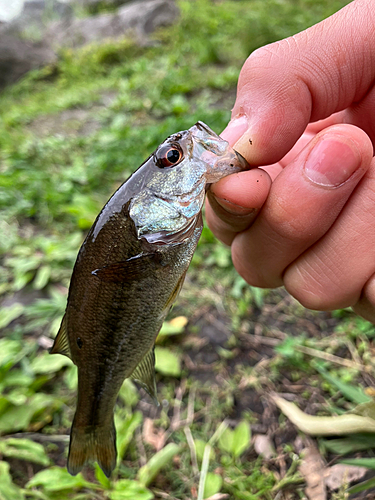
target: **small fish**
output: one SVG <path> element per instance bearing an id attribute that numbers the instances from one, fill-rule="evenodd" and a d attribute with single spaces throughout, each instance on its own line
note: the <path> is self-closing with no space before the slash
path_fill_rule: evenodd
<path id="1" fill-rule="evenodd" d="M 157 335 L 168 312 L 179 293 L 203 227 L 201 212 L 207 187 L 227 175 L 250 168 L 247 162 L 205 124 L 199 122 L 188 130 L 177 133 L 167 138 L 141 166 L 114 194 L 103 208 L 89 232 L 79 252 L 72 275 L 66 311 L 51 352 L 67 355 L 78 366 L 78 394 L 77 407 L 72 426 L 67 468 L 72 475 L 76 475 L 90 459 L 96 460 L 108 478 L 116 465 L 116 433 L 113 416 L 116 399 L 124 379 L 128 377 L 138 382 L 157 403 L 154 364 L 154 346 Z"/>

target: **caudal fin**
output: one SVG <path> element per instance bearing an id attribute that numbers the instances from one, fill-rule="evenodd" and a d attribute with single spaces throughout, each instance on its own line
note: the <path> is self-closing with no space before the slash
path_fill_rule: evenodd
<path id="1" fill-rule="evenodd" d="M 106 428 L 88 427 L 80 427 L 72 426 L 67 468 L 70 474 L 75 475 L 80 472 L 84 465 L 90 460 L 96 460 L 106 476 L 109 478 L 116 465 L 117 452 L 116 449 L 116 432 L 113 420 L 111 425 Z"/>

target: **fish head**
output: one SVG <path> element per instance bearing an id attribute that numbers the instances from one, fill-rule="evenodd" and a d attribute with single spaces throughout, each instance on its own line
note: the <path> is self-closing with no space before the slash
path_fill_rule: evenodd
<path id="1" fill-rule="evenodd" d="M 137 193 L 132 197 L 129 213 L 134 222 L 139 238 L 144 238 L 150 243 L 164 244 L 181 243 L 191 236 L 200 217 L 206 191 L 209 185 L 230 174 L 251 168 L 246 160 L 229 146 L 228 142 L 221 138 L 205 124 L 198 121 L 194 126 L 187 130 L 174 134 L 166 139 L 156 150 L 134 175 L 133 182 L 137 187 Z"/>

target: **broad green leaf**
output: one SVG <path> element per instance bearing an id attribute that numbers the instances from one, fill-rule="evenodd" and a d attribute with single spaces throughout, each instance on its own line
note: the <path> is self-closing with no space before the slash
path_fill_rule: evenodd
<path id="1" fill-rule="evenodd" d="M 0 393 L 0 417 L 10 405 L 8 398 L 6 396 L 2 396 Z"/>
<path id="2" fill-rule="evenodd" d="M 92 194 L 88 195 L 77 193 L 73 196 L 73 200 L 71 204 L 61 208 L 62 210 L 75 216 L 79 229 L 89 229 L 98 213 L 100 211 L 101 205 L 98 200 L 93 198 Z"/>
<path id="3" fill-rule="evenodd" d="M 255 303 L 258 308 L 261 309 L 264 303 L 264 298 L 266 291 L 263 289 L 256 287 L 254 287 L 250 286 L 251 292 Z"/>
<path id="4" fill-rule="evenodd" d="M 0 453 L 6 457 L 16 458 L 20 460 L 28 461 L 46 466 L 50 465 L 50 461 L 45 452 L 44 447 L 40 444 L 30 440 L 26 439 L 9 438 L 0 441 Z"/>
<path id="5" fill-rule="evenodd" d="M 124 383 L 122 385 L 119 393 L 119 397 L 122 399 L 126 406 L 131 407 L 135 406 L 139 400 L 139 392 L 132 381 L 129 379 L 125 379 Z"/>
<path id="6" fill-rule="evenodd" d="M 0 341 L 0 367 L 7 365 L 8 363 L 13 365 L 19 361 L 19 355 L 22 351 L 22 346 L 21 342 L 12 339 L 2 338 Z"/>
<path id="7" fill-rule="evenodd" d="M 152 500 L 154 497 L 153 493 L 144 486 L 137 481 L 133 480 L 123 479 L 116 482 L 113 490 L 109 494 L 109 500 Z"/>
<path id="8" fill-rule="evenodd" d="M 304 343 L 305 339 L 304 334 L 296 337 L 292 336 L 287 336 L 280 344 L 275 347 L 275 351 L 281 354 L 285 357 L 292 358 L 297 356 L 302 358 L 302 354 L 296 351 L 296 346 Z"/>
<path id="9" fill-rule="evenodd" d="M 248 283 L 240 276 L 236 276 L 234 280 L 231 292 L 231 296 L 236 299 L 241 299 L 243 295 L 243 291 L 244 287 L 245 289 L 249 287 Z"/>
<path id="10" fill-rule="evenodd" d="M 33 288 L 39 290 L 44 288 L 48 283 L 51 276 L 51 267 L 47 265 L 44 265 L 39 268 L 36 274 L 36 276 L 33 282 Z"/>
<path id="11" fill-rule="evenodd" d="M 359 434 L 357 435 L 350 435 L 346 438 L 323 440 L 321 441 L 324 446 L 327 450 L 337 454 L 344 455 L 348 453 L 375 448 L 375 434 Z"/>
<path id="12" fill-rule="evenodd" d="M 347 490 L 347 494 L 348 492 L 350 496 L 360 492 L 365 491 L 371 488 L 375 488 L 375 478 L 370 478 L 370 479 L 355 485 Z"/>
<path id="13" fill-rule="evenodd" d="M 95 467 L 95 476 L 98 481 L 102 486 L 105 490 L 109 490 L 111 486 L 111 482 L 110 480 L 104 473 L 96 461 L 94 465 Z"/>
<path id="14" fill-rule="evenodd" d="M 25 308 L 23 304 L 19 303 L 15 303 L 8 307 L 4 307 L 0 309 L 0 329 L 7 327 L 9 324 L 20 316 L 21 316 Z"/>
<path id="15" fill-rule="evenodd" d="M 27 396 L 23 393 L 25 392 L 18 388 L 8 393 L 6 397 L 11 404 L 18 406 L 25 404 L 27 400 Z"/>
<path id="16" fill-rule="evenodd" d="M 25 496 L 22 490 L 12 482 L 12 478 L 9 471 L 9 463 L 2 461 L 0 461 L 0 500 L 24 500 Z"/>
<path id="17" fill-rule="evenodd" d="M 243 421 L 236 427 L 233 433 L 232 453 L 236 458 L 240 456 L 245 450 L 249 448 L 250 444 L 251 436 L 250 426 L 247 422 Z"/>
<path id="18" fill-rule="evenodd" d="M 76 365 L 72 364 L 71 364 L 64 374 L 64 381 L 68 388 L 72 391 L 76 390 L 77 389 L 78 381 L 78 370 Z M 65 356 L 58 356 L 63 358 Z"/>
<path id="19" fill-rule="evenodd" d="M 116 418 L 117 440 L 118 457 L 120 461 L 124 455 L 129 444 L 133 437 L 134 433 L 136 429 L 141 423 L 143 419 L 142 412 L 137 411 L 133 414 L 129 414 L 126 418 L 119 422 L 118 423 Z"/>
<path id="20" fill-rule="evenodd" d="M 222 486 L 223 482 L 223 480 L 221 476 L 217 474 L 211 472 L 207 472 L 206 479 L 204 489 L 204 493 L 203 498 L 205 499 L 210 497 L 214 495 L 219 492 Z"/>
<path id="21" fill-rule="evenodd" d="M 28 401 L 26 403 L 19 406 L 12 405 L 5 408 L 0 417 L 0 433 L 6 433 L 24 430 L 28 428 L 33 418 L 34 418 L 45 411 L 56 411 L 64 403 L 56 397 L 41 393 L 37 393 L 26 400 Z"/>
<path id="22" fill-rule="evenodd" d="M 184 316 L 178 316 L 169 321 L 165 321 L 163 324 L 158 336 L 159 341 L 168 336 L 175 335 L 183 333 L 184 330 L 189 320 Z"/>
<path id="23" fill-rule="evenodd" d="M 232 454 L 233 451 L 234 433 L 231 429 L 227 428 L 222 434 L 219 439 L 218 441 L 218 445 L 221 450 L 226 452 Z"/>
<path id="24" fill-rule="evenodd" d="M 197 439 L 195 440 L 194 440 L 197 458 L 201 461 L 203 460 L 204 450 L 207 443 L 202 440 Z M 210 460 L 214 460 L 215 458 L 215 453 L 213 448 L 211 448 L 210 455 Z"/>
<path id="25" fill-rule="evenodd" d="M 375 458 L 359 458 L 355 459 L 344 459 L 339 462 L 348 465 L 352 465 L 361 467 L 365 467 L 371 469 L 375 469 Z"/>
<path id="26" fill-rule="evenodd" d="M 37 473 L 26 485 L 26 488 L 41 487 L 47 492 L 58 492 L 69 489 L 78 489 L 91 486 L 83 477 L 81 473 L 75 476 L 70 475 L 65 468 L 57 467 L 51 467 Z"/>
<path id="27" fill-rule="evenodd" d="M 30 422 L 35 411 L 33 407 L 26 404 L 27 405 L 15 406 L 10 406 L 4 411 L 0 417 L 0 434 L 24 430 L 27 428 Z"/>
<path id="28" fill-rule="evenodd" d="M 47 352 L 35 358 L 32 362 L 30 366 L 35 374 L 45 374 L 54 373 L 58 371 L 62 368 L 66 366 L 72 366 L 72 361 L 68 357 L 61 355 L 52 355 Z"/>
<path id="29" fill-rule="evenodd" d="M 336 377 L 333 376 L 329 373 L 323 368 L 317 364 L 315 364 L 315 369 L 320 372 L 323 377 L 340 391 L 345 398 L 354 403 L 360 405 L 366 403 L 372 402 L 372 398 L 366 395 L 362 389 L 349 384 L 346 384 Z"/>
<path id="30" fill-rule="evenodd" d="M 13 368 L 13 369 L 6 373 L 2 381 L 1 385 L 5 387 L 9 387 L 16 386 L 26 387 L 30 385 L 34 381 L 34 377 L 22 370 Z M 0 412 L 1 414 L 1 409 Z"/>
<path id="31" fill-rule="evenodd" d="M 150 458 L 147 464 L 145 465 L 138 471 L 137 478 L 142 485 L 148 486 L 156 476 L 161 469 L 170 462 L 172 461 L 173 457 L 181 451 L 183 448 L 174 443 L 170 443 Z"/>
<path id="32" fill-rule="evenodd" d="M 163 375 L 176 377 L 181 374 L 181 365 L 179 356 L 169 350 L 169 349 L 156 346 L 155 349 L 155 370 L 163 374 Z"/>

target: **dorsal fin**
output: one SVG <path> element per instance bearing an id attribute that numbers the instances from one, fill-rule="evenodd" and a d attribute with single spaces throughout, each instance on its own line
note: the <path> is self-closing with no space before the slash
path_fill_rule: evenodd
<path id="1" fill-rule="evenodd" d="M 64 355 L 71 359 L 71 353 L 67 331 L 67 327 L 66 312 L 62 320 L 60 328 L 56 337 L 53 345 L 50 351 L 50 354 L 54 354 L 56 353 Z"/>
<path id="2" fill-rule="evenodd" d="M 159 404 L 156 394 L 157 393 L 155 377 L 155 364 L 154 345 L 144 357 L 138 365 L 134 370 L 130 377 L 133 380 L 139 383 L 144 390 L 148 393 L 153 400 L 157 407 Z"/>

